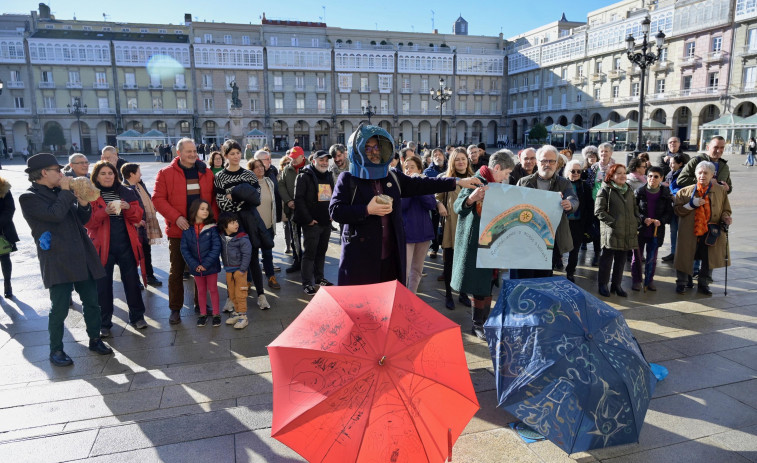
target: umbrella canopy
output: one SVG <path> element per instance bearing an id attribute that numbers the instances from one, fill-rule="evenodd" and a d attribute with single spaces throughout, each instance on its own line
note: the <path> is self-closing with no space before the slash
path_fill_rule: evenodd
<path id="1" fill-rule="evenodd" d="M 622 444 L 636 442 L 656 383 L 656 379 L 620 313 L 564 278 L 555 277 L 537 279 L 505 280 L 500 296 L 484 327 L 494 363 L 499 405 L 569 453 Z"/>
<path id="2" fill-rule="evenodd" d="M 459 326 L 431 308 L 397 281 L 364 286 L 322 287 L 304 310 L 268 348 L 273 376 L 273 408 L 272 435 L 311 462 L 393 461 L 404 462 L 439 462 L 450 456 L 452 445 L 479 407 L 468 370 Z"/>
<path id="3" fill-rule="evenodd" d="M 612 131 L 614 126 L 616 125 L 616 123 L 610 120 L 603 122 L 589 129 L 589 132 L 595 132 Z"/>

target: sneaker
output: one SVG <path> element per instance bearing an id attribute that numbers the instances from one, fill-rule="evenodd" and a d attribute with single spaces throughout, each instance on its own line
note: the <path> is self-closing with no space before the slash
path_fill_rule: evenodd
<path id="1" fill-rule="evenodd" d="M 144 319 L 141 319 L 132 324 L 133 327 L 139 330 L 144 329 L 148 327 L 148 325 Z"/>
<path id="2" fill-rule="evenodd" d="M 231 299 L 227 299 L 227 300 L 222 310 L 223 312 L 228 313 L 233 313 L 235 312 L 233 302 L 232 303 Z"/>
<path id="3" fill-rule="evenodd" d="M 236 322 L 233 327 L 235 328 L 233 329 L 242 329 L 248 326 L 248 321 L 247 316 L 243 314 L 244 315 L 239 315 Z"/>
<path id="4" fill-rule="evenodd" d="M 319 287 L 320 286 L 333 286 L 333 283 L 329 282 L 327 279 L 323 278 L 318 282 Z"/>
<path id="5" fill-rule="evenodd" d="M 222 323 L 221 316 L 219 315 L 214 315 L 212 318 L 212 325 L 213 327 L 217 327 L 221 325 Z"/>
<path id="6" fill-rule="evenodd" d="M 240 316 L 240 314 L 236 312 L 231 312 L 231 313 L 228 319 L 227 317 L 226 324 L 229 325 L 234 325 L 237 321 Z"/>
<path id="7" fill-rule="evenodd" d="M 314 286 L 308 284 L 303 286 L 303 290 L 307 296 L 308 295 L 311 296 L 315 294 L 316 292 L 316 288 L 315 290 Z"/>
<path id="8" fill-rule="evenodd" d="M 268 280 L 268 286 L 273 289 L 280 289 L 281 287 L 279 283 L 277 281 L 275 276 L 271 276 Z"/>
<path id="9" fill-rule="evenodd" d="M 207 320 L 207 316 L 205 315 L 201 315 L 203 316 L 198 317 L 197 322 L 197 326 L 200 327 L 206 326 Z"/>
<path id="10" fill-rule="evenodd" d="M 264 294 L 260 294 L 257 299 L 258 305 L 261 310 L 266 310 L 270 308 L 271 307 L 266 298 Z"/>

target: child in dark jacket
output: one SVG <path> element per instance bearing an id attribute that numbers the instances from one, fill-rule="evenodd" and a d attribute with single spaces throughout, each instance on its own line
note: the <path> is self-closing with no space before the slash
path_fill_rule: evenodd
<path id="1" fill-rule="evenodd" d="M 198 294 L 198 302 L 200 309 L 200 316 L 197 321 L 197 326 L 205 326 L 207 321 L 206 296 L 210 291 L 213 317 L 212 322 L 213 326 L 220 326 L 221 322 L 217 278 L 221 268 L 219 258 L 222 246 L 210 205 L 207 201 L 198 199 L 191 204 L 189 211 L 189 219 L 190 227 L 182 233 L 181 244 L 181 252 L 194 278 Z"/>
<path id="2" fill-rule="evenodd" d="M 235 329 L 243 329 L 248 325 L 247 310 L 247 300 L 248 292 L 247 273 L 252 257 L 252 246 L 246 233 L 239 231 L 239 225 L 236 215 L 232 213 L 222 213 L 219 218 L 218 227 L 221 234 L 222 250 L 221 254 L 226 276 L 228 295 L 234 306 L 234 311 L 226 321 L 227 325 L 233 325 Z M 270 307 L 263 298 L 264 304 L 260 305 L 261 309 L 266 309 Z"/>

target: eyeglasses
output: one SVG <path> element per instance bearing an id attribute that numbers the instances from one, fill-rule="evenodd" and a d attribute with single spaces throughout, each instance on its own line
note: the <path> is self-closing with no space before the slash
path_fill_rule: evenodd
<path id="1" fill-rule="evenodd" d="M 84 164 L 88 165 L 91 164 L 87 161 L 82 161 L 78 162 L 74 162 L 70 164 Z"/>
<path id="2" fill-rule="evenodd" d="M 372 151 L 373 152 L 380 152 L 380 148 L 379 145 L 370 146 L 366 145 L 365 147 L 365 151 L 368 152 Z"/>
<path id="3" fill-rule="evenodd" d="M 579 174 L 583 172 L 580 170 L 571 170 L 570 173 L 575 174 Z"/>
<path id="4" fill-rule="evenodd" d="M 557 160 L 555 159 L 546 160 L 548 159 L 541 159 L 543 160 L 539 160 L 540 164 L 546 164 L 553 165 L 557 163 Z"/>
<path id="5" fill-rule="evenodd" d="M 648 178 L 661 178 L 661 176 L 656 174 L 652 174 L 648 175 Z"/>

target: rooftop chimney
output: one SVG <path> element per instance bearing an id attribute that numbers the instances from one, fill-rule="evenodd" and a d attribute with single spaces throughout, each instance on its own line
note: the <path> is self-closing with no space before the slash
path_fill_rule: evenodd
<path id="1" fill-rule="evenodd" d="M 184 18 L 185 26 L 191 26 L 192 21 L 192 17 L 191 14 L 187 13 L 185 13 Z"/>
<path id="2" fill-rule="evenodd" d="M 43 3 L 39 3 L 39 9 L 40 19 L 50 19 L 50 7 L 47 5 Z"/>

